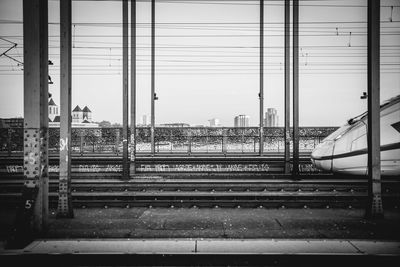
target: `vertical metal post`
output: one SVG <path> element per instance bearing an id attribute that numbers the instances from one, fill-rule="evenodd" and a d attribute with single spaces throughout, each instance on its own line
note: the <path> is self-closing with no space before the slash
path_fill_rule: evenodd
<path id="1" fill-rule="evenodd" d="M 381 191 L 381 169 L 380 146 L 380 0 L 368 0 L 368 83 L 368 128 L 367 133 L 368 155 L 368 176 L 369 180 L 368 187 L 368 199 L 366 212 L 367 218 L 380 218 L 384 215 L 383 211 Z"/>
<path id="2" fill-rule="evenodd" d="M 57 217 L 64 217 L 71 218 L 74 216 L 71 197 L 71 116 L 71 81 L 72 59 L 72 46 L 71 31 L 72 25 L 71 16 L 72 4 L 71 0 L 61 0 L 60 3 L 60 82 L 60 107 L 61 111 L 60 118 L 60 146 L 59 179 L 58 206 Z"/>
<path id="3" fill-rule="evenodd" d="M 151 155 L 155 155 L 155 128 L 154 130 L 155 124 L 155 0 L 151 0 Z"/>
<path id="4" fill-rule="evenodd" d="M 264 0 L 260 0 L 260 64 L 259 69 L 260 67 L 259 73 L 260 85 L 259 92 L 260 108 L 259 106 L 260 111 L 259 124 L 259 138 L 260 142 L 259 149 L 259 155 L 262 156 L 264 148 L 263 128 L 264 120 L 263 121 L 264 115 L 264 89 L 263 91 L 264 83 L 264 49 Z"/>
<path id="5" fill-rule="evenodd" d="M 128 150 L 128 111 L 129 113 L 128 106 L 128 69 L 128 0 L 123 0 L 122 5 L 122 16 L 123 24 L 122 22 L 123 46 L 123 58 L 123 116 L 123 120 L 122 139 L 123 143 L 122 164 L 122 177 L 128 179 L 129 177 L 129 171 L 130 165 L 129 167 Z"/>
<path id="6" fill-rule="evenodd" d="M 290 111 L 290 0 L 285 0 L 284 7 L 284 28 L 285 26 L 284 33 L 284 110 L 285 108 L 284 115 L 284 159 L 285 163 L 284 167 L 284 171 L 287 175 L 290 171 Z"/>
<path id="7" fill-rule="evenodd" d="M 39 231 L 43 230 L 47 227 L 48 219 L 48 7 L 47 0 L 24 0 L 23 4 L 24 10 L 24 44 L 28 45 L 24 49 L 24 119 L 24 154 L 25 184 L 25 189 L 31 188 L 30 186 L 38 187 L 38 195 L 32 204 L 34 213 L 33 220 L 33 224 L 34 230 Z"/>
<path id="8" fill-rule="evenodd" d="M 136 0 L 131 0 L 131 125 L 130 156 L 131 163 L 130 164 L 130 175 L 134 175 L 136 171 L 136 112 Z"/>
<path id="9" fill-rule="evenodd" d="M 299 0 L 293 0 L 293 175 L 298 175 L 299 171 L 299 52 L 298 54 L 299 48 Z"/>
<path id="10" fill-rule="evenodd" d="M 46 229 L 48 222 L 48 5 L 47 0 L 23 0 L 23 31 L 24 53 L 24 183 L 22 189 L 21 205 L 17 212 L 17 215 L 13 231 L 13 236 L 8 240 L 7 247 L 23 247 L 44 230 Z"/>

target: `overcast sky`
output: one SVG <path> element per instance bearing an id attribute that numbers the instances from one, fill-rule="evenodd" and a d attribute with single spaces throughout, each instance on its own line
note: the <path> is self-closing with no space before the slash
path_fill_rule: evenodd
<path id="1" fill-rule="evenodd" d="M 259 54 L 259 1 L 206 1 L 158 0 L 156 6 L 156 92 L 159 98 L 156 102 L 156 124 L 178 122 L 207 125 L 210 118 L 219 118 L 223 126 L 233 126 L 234 117 L 239 114 L 250 115 L 250 126 L 257 126 L 259 121 L 259 78 L 258 74 Z M 366 100 L 361 100 L 360 95 L 367 90 L 366 64 L 367 40 L 366 32 L 367 0 L 341 1 L 301 1 L 300 12 L 300 126 L 338 126 L 366 109 Z M 73 71 L 72 104 L 90 107 L 95 121 L 107 120 L 113 122 L 122 122 L 122 39 L 121 35 L 122 3 L 118 1 L 74 1 L 72 15 L 73 25 Z M 279 125 L 283 126 L 283 1 L 265 1 L 265 108 L 273 107 L 279 111 Z M 381 19 L 381 68 L 381 100 L 400 94 L 400 4 L 398 0 L 382 0 Z M 137 8 L 138 35 L 137 78 L 137 121 L 141 121 L 141 115 L 150 113 L 150 1 L 138 1 Z M 23 116 L 23 73 L 15 61 L 2 56 L 0 60 L 0 118 Z M 11 45 L 7 40 L 18 44 L 17 48 L 11 50 L 8 55 L 23 62 L 22 13 L 22 0 L 0 0 L 0 53 L 6 51 Z M 50 74 L 54 83 L 48 87 L 55 101 L 59 105 L 59 1 L 49 1 L 49 59 L 55 64 L 50 67 Z"/>

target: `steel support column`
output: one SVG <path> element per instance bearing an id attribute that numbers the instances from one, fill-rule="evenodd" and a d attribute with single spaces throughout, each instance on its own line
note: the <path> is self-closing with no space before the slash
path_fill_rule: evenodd
<path id="1" fill-rule="evenodd" d="M 59 179 L 58 206 L 57 217 L 65 217 L 70 218 L 74 217 L 71 196 L 71 137 L 71 81 L 72 59 L 72 43 L 71 32 L 72 26 L 71 15 L 72 5 L 71 0 L 61 0 L 60 3 L 60 103 L 60 108 L 61 112 L 60 117 L 60 146 Z"/>
<path id="2" fill-rule="evenodd" d="M 259 83 L 260 88 L 259 89 L 259 95 L 260 105 L 259 109 L 260 113 L 259 118 L 259 138 L 260 142 L 259 147 L 259 153 L 261 157 L 263 155 L 264 147 L 264 138 L 263 134 L 264 130 L 264 0 L 260 0 L 260 35 L 259 39 L 260 43 L 260 57 L 259 62 L 260 60 L 259 73 L 259 79 L 260 79 Z"/>
<path id="3" fill-rule="evenodd" d="M 298 175 L 299 171 L 299 52 L 299 0 L 293 0 L 293 175 Z"/>
<path id="4" fill-rule="evenodd" d="M 22 189 L 21 203 L 17 213 L 16 219 L 12 235 L 7 243 L 7 247 L 23 247 L 44 230 L 46 229 L 48 221 L 48 95 L 48 5 L 47 0 L 23 0 L 23 31 L 24 53 L 24 183 Z"/>
<path id="5" fill-rule="evenodd" d="M 130 130 L 131 128 L 130 152 L 130 161 L 131 159 L 130 168 L 130 175 L 134 175 L 136 171 L 136 130 L 136 0 L 131 0 L 131 119 L 131 125 Z"/>
<path id="6" fill-rule="evenodd" d="M 129 167 L 130 169 L 128 154 L 128 111 L 129 113 L 128 106 L 128 67 L 128 0 L 123 0 L 122 5 L 122 16 L 123 24 L 122 22 L 123 46 L 122 52 L 123 66 L 123 117 L 122 142 L 123 148 L 122 159 L 122 177 L 128 179 L 129 177 Z"/>
<path id="7" fill-rule="evenodd" d="M 368 176 L 369 180 L 368 187 L 368 198 L 366 214 L 368 218 L 379 218 L 383 217 L 383 211 L 381 191 L 381 168 L 380 145 L 380 0 L 368 0 L 368 85 L 368 125 L 367 134 L 368 156 Z"/>
<path id="8" fill-rule="evenodd" d="M 290 0 L 285 0 L 284 7 L 284 67 L 284 144 L 284 154 L 285 162 L 284 171 L 286 174 L 290 172 L 290 111 Z"/>
<path id="9" fill-rule="evenodd" d="M 24 191 L 24 208 L 33 209 L 33 219 L 32 217 L 33 228 L 36 232 L 40 232 L 46 228 L 48 220 L 48 7 L 47 0 L 24 0 L 23 4 L 24 34 L 24 168 L 25 176 Z M 29 198 L 25 193 L 29 192 L 28 195 L 36 190 L 38 191 L 35 197 Z"/>
<path id="10" fill-rule="evenodd" d="M 151 130 L 151 154 L 154 155 L 155 153 L 155 0 L 151 0 Z"/>

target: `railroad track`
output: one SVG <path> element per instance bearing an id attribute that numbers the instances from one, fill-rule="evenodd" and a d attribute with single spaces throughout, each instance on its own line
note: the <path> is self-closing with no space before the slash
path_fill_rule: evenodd
<path id="1" fill-rule="evenodd" d="M 317 178 L 296 180 L 275 178 L 269 179 L 222 179 L 214 178 L 178 179 L 155 177 L 151 178 L 140 178 L 128 180 L 114 179 L 82 179 L 76 178 L 72 179 L 72 198 L 74 206 L 79 208 L 102 207 L 106 208 L 111 207 L 205 207 L 214 208 L 233 207 L 240 208 L 244 207 L 255 208 L 259 207 L 278 208 L 356 208 L 365 206 L 367 198 L 367 183 L 365 179 L 345 179 Z M 1 179 L 0 184 L 0 207 L 15 207 L 19 202 L 22 179 Z M 383 179 L 382 188 L 384 205 L 388 207 L 397 207 L 400 202 L 400 179 Z M 58 179 L 51 178 L 49 184 L 49 202 L 51 208 L 57 208 L 58 192 Z"/>

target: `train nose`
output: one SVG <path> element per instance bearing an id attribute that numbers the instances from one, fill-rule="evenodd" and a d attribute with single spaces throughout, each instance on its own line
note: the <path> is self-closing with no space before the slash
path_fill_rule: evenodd
<path id="1" fill-rule="evenodd" d="M 311 159 L 313 164 L 315 168 L 327 171 L 332 171 L 332 158 L 334 145 L 334 141 L 329 140 L 325 141 L 324 141 L 317 146 L 313 151 L 311 155 Z"/>

